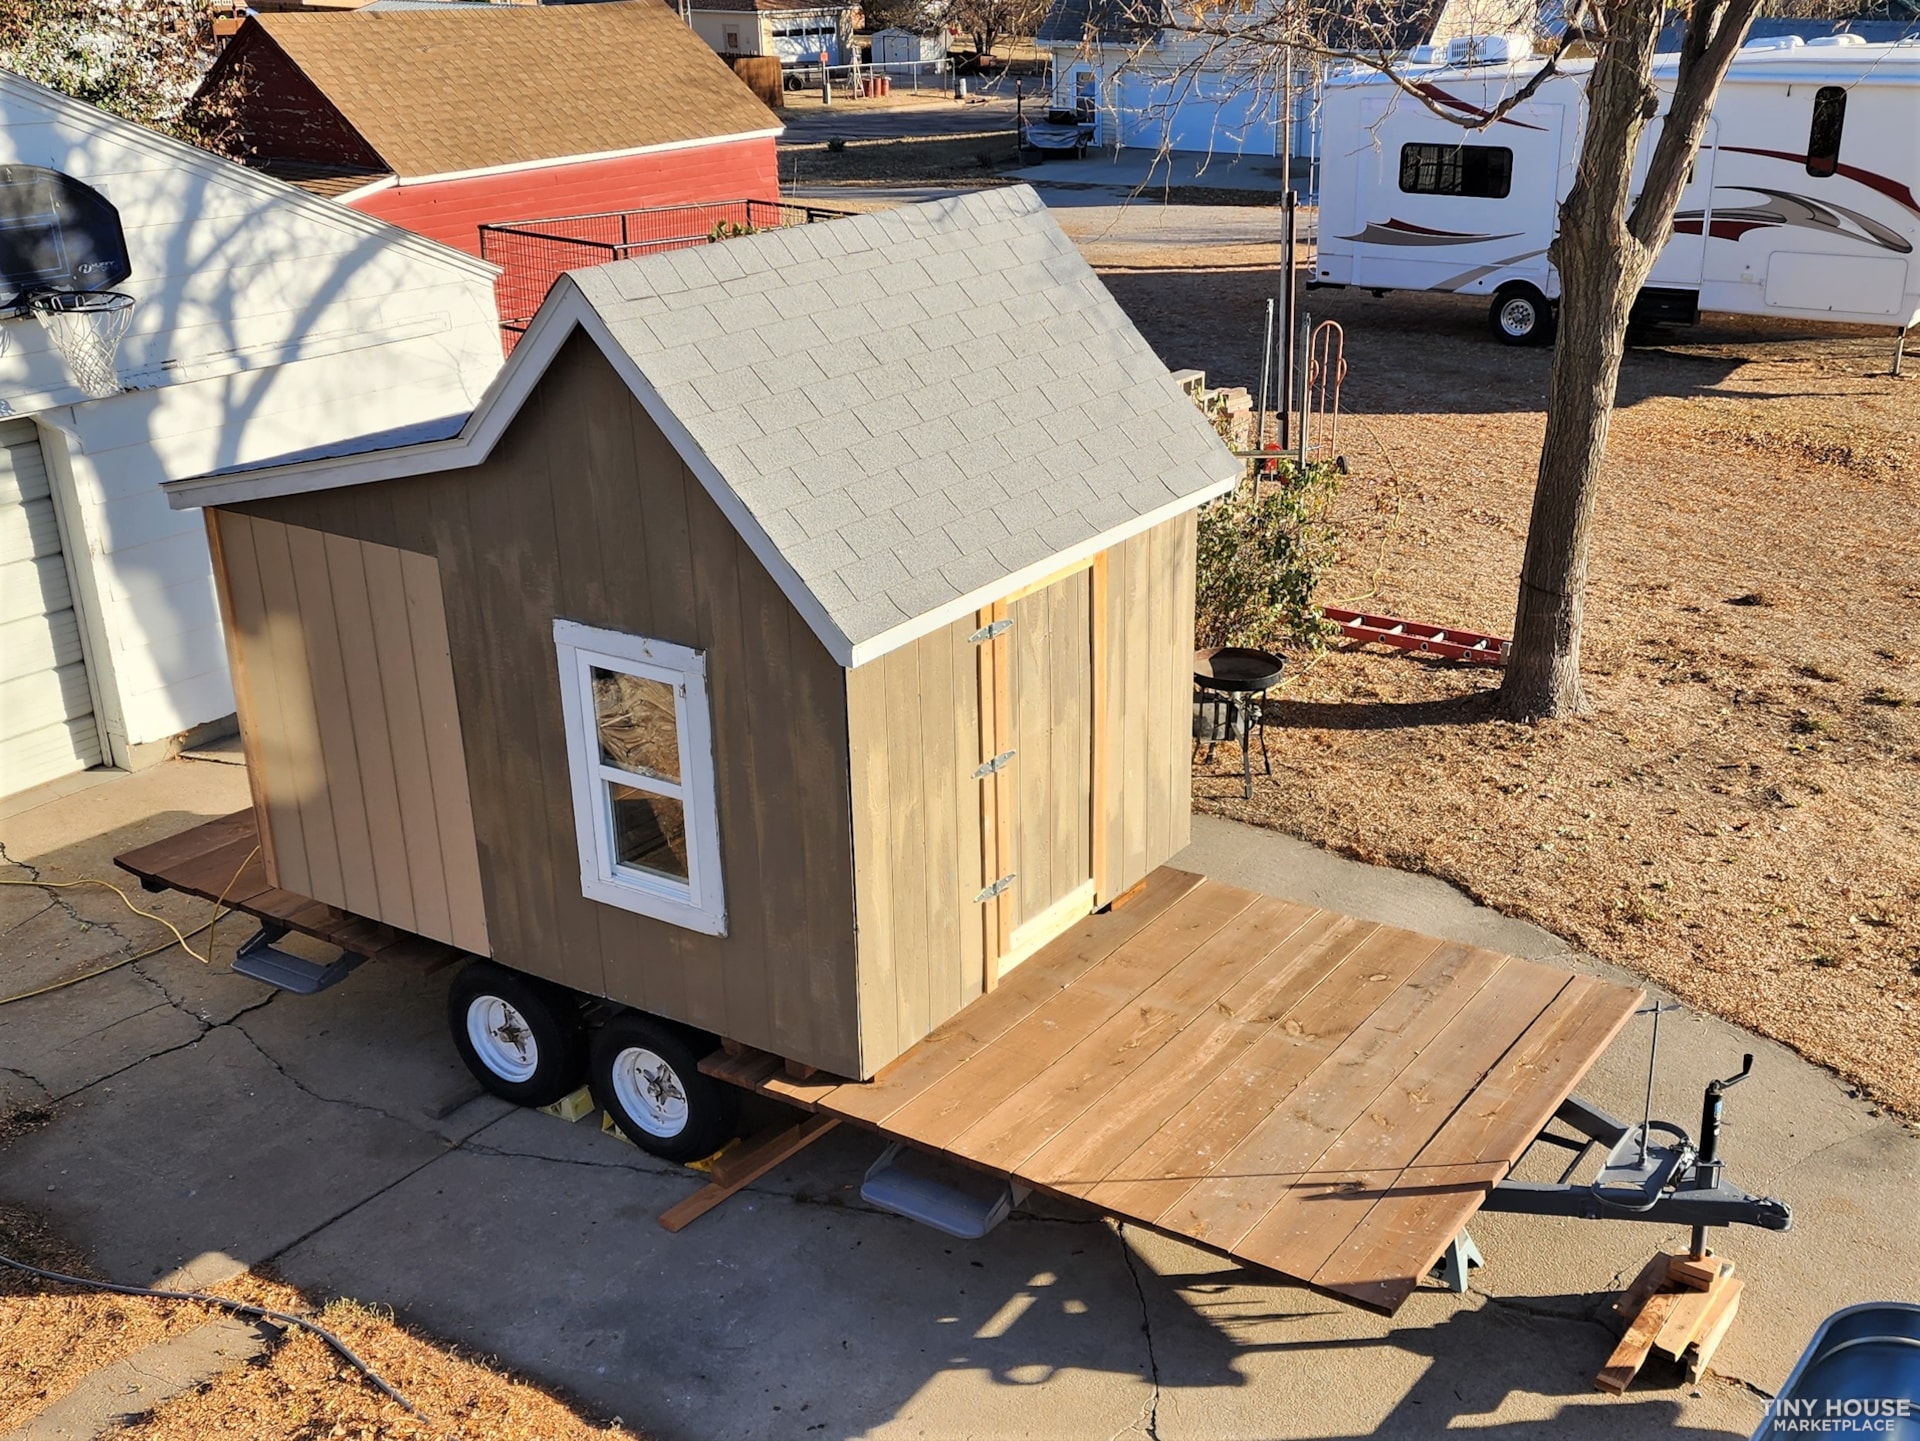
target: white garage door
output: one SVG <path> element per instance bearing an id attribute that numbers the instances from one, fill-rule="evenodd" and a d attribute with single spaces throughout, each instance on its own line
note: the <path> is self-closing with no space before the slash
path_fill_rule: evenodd
<path id="1" fill-rule="evenodd" d="M 33 422 L 0 422 L 0 796 L 101 763 L 101 753 L 72 595 L 47 473 Z"/>
<path id="2" fill-rule="evenodd" d="M 1278 106 L 1274 95 L 1251 78 L 1227 82 L 1204 76 L 1150 77 L 1130 73 L 1120 77 L 1116 90 L 1121 145 L 1159 148 L 1163 143 L 1173 151 L 1212 153 L 1221 156 L 1273 156 L 1276 152 Z"/>

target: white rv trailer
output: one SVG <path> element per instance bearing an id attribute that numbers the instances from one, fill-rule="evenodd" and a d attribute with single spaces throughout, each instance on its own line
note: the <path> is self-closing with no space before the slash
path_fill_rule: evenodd
<path id="1" fill-rule="evenodd" d="M 1701 312 L 1766 315 L 1809 321 L 1906 327 L 1920 317 L 1920 198 L 1920 44 L 1869 44 L 1845 34 L 1807 41 L 1792 38 L 1751 41 L 1737 56 L 1718 99 L 1667 244 L 1639 300 L 1637 318 L 1692 323 Z M 1577 62 L 1483 130 L 1463 130 L 1376 73 L 1330 80 L 1323 103 L 1324 162 L 1314 286 L 1439 291 L 1493 297 L 1489 315 L 1494 335 L 1511 345 L 1549 341 L 1560 283 L 1547 254 L 1578 158 L 1588 62 Z M 1414 65 L 1404 76 L 1435 105 L 1462 118 L 1483 117 L 1542 64 L 1521 41 L 1490 45 L 1487 64 Z M 1670 90 L 1678 57 L 1656 57 L 1655 82 Z M 1638 156 L 1642 174 L 1651 154 L 1655 122 Z"/>

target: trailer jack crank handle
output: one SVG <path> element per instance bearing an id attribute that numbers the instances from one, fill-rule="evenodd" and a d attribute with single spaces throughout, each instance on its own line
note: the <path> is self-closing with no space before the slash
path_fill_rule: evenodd
<path id="1" fill-rule="evenodd" d="M 1584 1154 L 1597 1144 L 1608 1148 L 1607 1158 L 1596 1177 L 1587 1184 L 1572 1184 L 1573 1166 L 1557 1184 L 1507 1180 L 1496 1185 L 1483 1204 L 1485 1210 L 1591 1219 L 1609 1218 L 1691 1226 L 1693 1256 L 1705 1255 L 1706 1228 L 1738 1224 L 1783 1232 L 1791 1227 L 1791 1209 L 1781 1200 L 1749 1194 L 1725 1181 L 1720 1151 L 1725 1092 L 1752 1073 L 1753 1057 L 1748 1055 L 1738 1075 L 1708 1083 L 1703 1103 L 1700 1144 L 1697 1148 L 1681 1128 L 1665 1122 L 1624 1123 L 1575 1096 L 1567 1099 L 1553 1119 L 1579 1134 L 1579 1140 L 1544 1132 L 1536 1139 Z"/>

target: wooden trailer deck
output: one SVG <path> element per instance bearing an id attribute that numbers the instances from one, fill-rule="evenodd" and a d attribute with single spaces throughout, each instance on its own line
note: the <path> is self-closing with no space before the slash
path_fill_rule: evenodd
<path id="1" fill-rule="evenodd" d="M 431 971 L 465 958 L 465 951 L 271 886 L 267 878 L 255 814 L 251 807 L 117 856 L 114 863 L 137 877 L 148 891 L 172 889 L 218 902 L 268 923 L 281 925 L 368 958 L 402 962 Z"/>
<path id="2" fill-rule="evenodd" d="M 1643 999 L 1639 990 L 1261 895 L 1163 867 L 1124 905 L 1081 922 L 867 1083 L 791 1078 L 776 1057 L 717 1053 L 703 1071 L 1196 1243 L 1388 1314 L 1401 1304 L 1539 1133 Z"/>

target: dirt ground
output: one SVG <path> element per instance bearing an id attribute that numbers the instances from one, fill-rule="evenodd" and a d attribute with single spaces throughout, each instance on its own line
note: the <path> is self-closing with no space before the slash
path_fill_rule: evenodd
<path id="1" fill-rule="evenodd" d="M 956 135 L 847 139 L 842 149 L 832 150 L 830 141 L 782 145 L 778 150 L 781 184 L 787 188 L 824 185 L 867 186 L 994 184 L 999 172 L 1018 166 L 1021 158 L 1012 128 L 994 128 Z"/>
<path id="2" fill-rule="evenodd" d="M 114 1435 L 120 1441 L 197 1441 L 210 1436 L 244 1436 L 250 1441 L 308 1441 L 312 1438 L 380 1438 L 384 1441 L 435 1441 L 456 1435 L 502 1441 L 634 1441 L 618 1422 L 591 1422 L 546 1392 L 476 1358 L 417 1336 L 385 1312 L 337 1299 L 319 1309 L 299 1292 L 269 1277 L 249 1273 L 219 1288 L 220 1295 L 289 1314 L 311 1317 L 339 1337 L 417 1409 L 412 1415 L 379 1394 L 315 1335 L 291 1328 L 262 1354 L 166 1401 Z M 0 1432 L 24 1425 L 98 1369 L 192 1330 L 222 1313 L 203 1305 L 104 1294 L 44 1281 L 0 1267 Z M 0 1206 L 0 1251 L 31 1265 L 72 1275 L 93 1275 L 87 1260 L 35 1215 Z"/>
<path id="3" fill-rule="evenodd" d="M 1429 872 L 1829 1065 L 1904 1117 L 1920 1117 L 1920 644 L 1912 635 L 1920 578 L 1912 537 L 1920 470 L 1910 438 L 1920 429 L 1920 364 L 1891 378 L 1891 336 L 1722 317 L 1636 347 L 1626 361 L 1596 525 L 1583 653 L 1591 713 L 1569 722 L 1527 728 L 1482 718 L 1497 676 L 1369 647 L 1300 658 L 1272 714 L 1273 777 L 1243 802 L 1236 765 L 1224 761 L 1196 776 L 1196 804 L 1374 861 Z M 1323 601 L 1500 634 L 1510 633 L 1551 353 L 1500 347 L 1485 335 L 1485 300 L 1314 291 L 1308 309 L 1343 326 L 1348 371 L 1338 443 L 1354 470 L 1340 500 L 1344 554 Z M 1084 227 L 1086 252 L 1169 366 L 1205 368 L 1217 384 L 1253 384 L 1278 247 L 1243 242 L 1153 249 Z"/>

